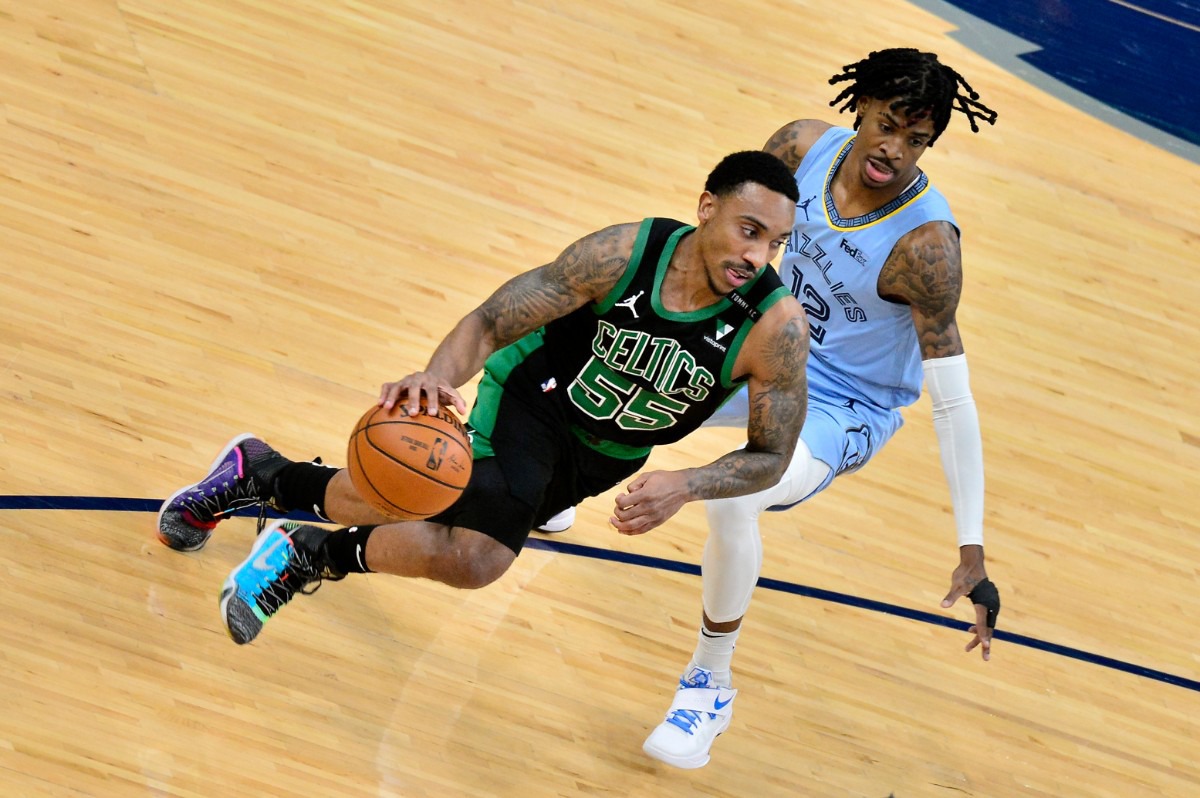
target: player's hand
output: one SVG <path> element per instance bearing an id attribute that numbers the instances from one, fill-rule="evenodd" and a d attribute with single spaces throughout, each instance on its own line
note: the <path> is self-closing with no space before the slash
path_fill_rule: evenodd
<path id="1" fill-rule="evenodd" d="M 439 405 L 452 404 L 461 415 L 466 413 L 466 404 L 456 389 L 445 380 L 427 372 L 416 372 L 397 381 L 386 383 L 381 387 L 378 405 L 389 411 L 399 403 L 406 414 L 412 416 L 420 412 L 422 398 L 426 400 L 427 412 L 431 415 L 438 415 Z"/>
<path id="2" fill-rule="evenodd" d="M 679 471 L 654 471 L 639 475 L 627 487 L 627 492 L 616 496 L 614 512 L 609 521 L 622 535 L 643 535 L 668 520 L 690 499 L 686 477 Z"/>
<path id="3" fill-rule="evenodd" d="M 982 657 L 985 661 L 990 659 L 990 651 L 996 619 L 1000 609 L 1000 597 L 996 587 L 987 576 L 984 564 L 983 546 L 975 545 L 960 547 L 960 563 L 953 573 L 951 589 L 941 603 L 942 608 L 950 608 L 961 596 L 967 596 L 973 603 L 976 623 L 967 630 L 974 636 L 964 649 L 967 653 L 980 646 Z"/>

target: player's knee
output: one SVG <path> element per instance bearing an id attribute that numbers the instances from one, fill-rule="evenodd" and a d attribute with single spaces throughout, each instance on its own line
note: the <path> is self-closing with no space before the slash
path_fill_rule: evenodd
<path id="1" fill-rule="evenodd" d="M 493 583 L 508 570 L 515 558 L 513 552 L 505 546 L 490 538 L 486 538 L 476 533 L 470 533 L 483 540 L 459 541 L 448 546 L 443 556 L 442 582 L 450 586 L 462 589 L 478 589 Z"/>
<path id="2" fill-rule="evenodd" d="M 759 493 L 753 495 L 705 501 L 705 509 L 711 534 L 728 534 L 739 535 L 756 523 L 763 509 Z"/>

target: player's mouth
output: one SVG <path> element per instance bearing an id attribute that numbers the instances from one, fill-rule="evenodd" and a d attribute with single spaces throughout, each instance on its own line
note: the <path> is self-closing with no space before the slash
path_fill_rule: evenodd
<path id="1" fill-rule="evenodd" d="M 867 176 L 872 182 L 880 184 L 890 181 L 895 175 L 895 171 L 890 164 L 872 157 L 867 157 L 865 164 L 865 169 Z"/>
<path id="2" fill-rule="evenodd" d="M 726 267 L 726 275 L 734 289 L 740 287 L 752 279 L 755 273 L 731 267 Z"/>

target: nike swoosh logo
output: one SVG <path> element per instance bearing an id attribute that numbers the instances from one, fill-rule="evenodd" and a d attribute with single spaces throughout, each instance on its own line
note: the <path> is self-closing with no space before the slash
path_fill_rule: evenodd
<path id="1" fill-rule="evenodd" d="M 734 697 L 732 694 L 726 701 L 721 701 L 719 693 L 718 695 L 714 700 L 714 709 L 718 710 L 722 709 L 732 702 Z"/>
<path id="2" fill-rule="evenodd" d="M 256 569 L 262 571 L 269 571 L 274 570 L 267 559 L 269 555 L 273 554 L 281 545 L 288 545 L 290 541 L 285 537 L 281 536 L 280 540 L 271 545 L 268 550 L 261 553 L 252 561 L 252 566 Z"/>

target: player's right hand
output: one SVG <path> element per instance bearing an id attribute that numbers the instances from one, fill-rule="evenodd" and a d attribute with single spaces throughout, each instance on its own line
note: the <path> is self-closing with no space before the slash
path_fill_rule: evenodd
<path id="1" fill-rule="evenodd" d="M 411 416 L 421 412 L 421 404 L 423 399 L 429 415 L 437 415 L 440 406 L 448 403 L 453 405 L 460 415 L 466 413 L 466 403 L 456 389 L 445 380 L 427 372 L 416 372 L 396 381 L 385 383 L 381 388 L 378 404 L 386 410 L 390 410 L 399 403 L 407 414 Z"/>
<path id="2" fill-rule="evenodd" d="M 944 608 L 949 608 L 961 597 L 965 596 L 972 602 L 975 615 L 975 623 L 967 631 L 974 636 L 964 649 L 968 652 L 980 647 L 983 660 L 990 660 L 991 647 L 996 621 L 1000 608 L 1000 598 L 998 590 L 987 576 L 982 546 L 968 545 L 960 547 L 960 563 L 953 573 L 951 589 L 940 604 Z"/>

